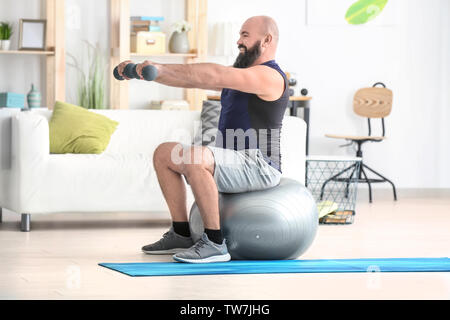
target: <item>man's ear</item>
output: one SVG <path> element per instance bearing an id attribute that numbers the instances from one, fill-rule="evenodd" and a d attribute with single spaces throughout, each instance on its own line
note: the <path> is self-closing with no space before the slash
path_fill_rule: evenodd
<path id="1" fill-rule="evenodd" d="M 263 44 L 264 46 L 268 46 L 272 41 L 272 35 L 269 34 L 265 36 L 264 42 Z"/>

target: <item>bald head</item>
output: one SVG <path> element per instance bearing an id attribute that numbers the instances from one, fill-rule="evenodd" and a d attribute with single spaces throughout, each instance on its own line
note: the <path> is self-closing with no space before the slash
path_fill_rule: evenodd
<path id="1" fill-rule="evenodd" d="M 243 24 L 245 25 L 247 24 L 259 32 L 260 36 L 263 37 L 270 35 L 272 38 L 273 43 L 275 46 L 278 44 L 279 36 L 279 32 L 278 27 L 274 19 L 268 16 L 255 16 L 250 18 Z"/>
<path id="2" fill-rule="evenodd" d="M 240 53 L 236 60 L 234 67 L 241 68 L 246 68 L 270 60 L 274 60 L 279 38 L 279 32 L 276 22 L 271 17 L 265 16 L 255 16 L 246 20 L 242 26 L 240 32 L 240 37 L 237 43 Z"/>

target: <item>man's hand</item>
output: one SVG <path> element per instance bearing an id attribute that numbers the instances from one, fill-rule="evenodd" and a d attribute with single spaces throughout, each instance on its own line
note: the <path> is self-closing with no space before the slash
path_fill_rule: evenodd
<path id="1" fill-rule="evenodd" d="M 121 62 L 117 67 L 118 74 L 124 78 L 124 79 L 129 80 L 131 79 L 127 77 L 123 74 L 124 69 L 127 64 L 132 63 L 132 61 L 131 60 L 128 60 Z"/>
<path id="2" fill-rule="evenodd" d="M 143 68 L 149 65 L 153 65 L 157 70 L 158 72 L 159 70 L 158 64 L 147 60 L 145 60 L 145 61 L 139 64 L 137 64 L 136 68 L 136 72 L 139 76 L 141 80 L 144 80 L 142 73 Z"/>

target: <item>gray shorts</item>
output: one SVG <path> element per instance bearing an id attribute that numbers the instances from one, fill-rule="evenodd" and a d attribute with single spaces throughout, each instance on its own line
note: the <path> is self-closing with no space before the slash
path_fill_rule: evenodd
<path id="1" fill-rule="evenodd" d="M 281 173 L 276 169 L 271 166 L 265 161 L 261 152 L 259 149 L 248 149 L 238 151 L 216 147 L 206 146 L 213 153 L 215 161 L 214 178 L 219 192 L 224 193 L 239 193 L 251 191 L 261 190 L 273 187 L 279 184 L 281 177 Z"/>

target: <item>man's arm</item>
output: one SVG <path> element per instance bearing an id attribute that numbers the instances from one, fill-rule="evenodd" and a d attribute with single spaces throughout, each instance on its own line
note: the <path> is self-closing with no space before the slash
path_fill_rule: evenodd
<path id="1" fill-rule="evenodd" d="M 188 88 L 196 88 L 219 91 L 225 88 L 232 89 L 267 97 L 274 97 L 278 98 L 282 94 L 284 87 L 284 80 L 279 72 L 269 67 L 260 65 L 243 69 L 224 66 L 219 64 L 209 63 L 183 64 L 159 64 L 146 61 L 138 66 L 137 71 L 139 75 L 143 67 L 150 64 L 155 66 L 158 71 L 158 75 L 154 81 L 169 86 Z"/>
<path id="2" fill-rule="evenodd" d="M 219 74 L 224 72 L 223 68 L 227 68 L 218 64 L 208 63 L 198 63 L 196 64 L 154 64 L 158 71 L 158 75 L 154 81 L 169 86 L 187 88 L 195 88 L 211 90 L 220 90 L 223 89 L 216 86 L 217 78 Z"/>

